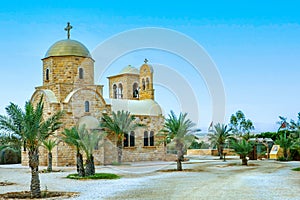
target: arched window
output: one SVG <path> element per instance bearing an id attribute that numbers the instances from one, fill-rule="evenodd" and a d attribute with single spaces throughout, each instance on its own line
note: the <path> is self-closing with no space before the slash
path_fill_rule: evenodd
<path id="1" fill-rule="evenodd" d="M 117 99 L 117 87 L 115 83 L 113 86 L 113 98 L 116 99 Z"/>
<path id="2" fill-rule="evenodd" d="M 128 147 L 129 141 L 128 133 L 125 133 L 124 136 L 124 142 L 123 143 L 124 147 Z"/>
<path id="3" fill-rule="evenodd" d="M 49 81 L 49 71 L 50 71 L 48 67 L 46 70 L 46 81 Z"/>
<path id="4" fill-rule="evenodd" d="M 133 131 L 131 131 L 130 136 L 130 145 L 131 147 L 135 146 L 135 132 Z"/>
<path id="5" fill-rule="evenodd" d="M 149 142 L 147 141 L 149 140 L 148 133 L 147 131 L 144 131 L 144 146 L 149 146 Z"/>
<path id="6" fill-rule="evenodd" d="M 145 81 L 146 80 L 142 79 L 142 89 L 145 90 Z"/>
<path id="7" fill-rule="evenodd" d="M 119 83 L 118 88 L 118 99 L 122 99 L 123 97 L 123 92 L 122 94 L 123 90 L 123 87 L 121 83 Z"/>
<path id="8" fill-rule="evenodd" d="M 150 87 L 149 78 L 146 78 L 146 88 L 149 89 L 150 89 Z"/>
<path id="9" fill-rule="evenodd" d="M 89 101 L 85 101 L 85 112 L 89 112 L 90 109 L 89 106 L 90 108 Z"/>
<path id="10" fill-rule="evenodd" d="M 123 141 L 124 147 L 130 147 L 128 146 L 133 147 L 135 146 L 135 135 L 134 131 L 131 131 L 130 134 L 126 133 L 124 135 L 124 143 Z"/>
<path id="11" fill-rule="evenodd" d="M 154 146 L 154 133 L 152 130 L 150 133 L 149 143 L 151 144 L 148 146 Z"/>
<path id="12" fill-rule="evenodd" d="M 139 84 L 135 83 L 133 85 L 133 98 L 138 98 L 139 96 L 138 85 Z"/>
<path id="13" fill-rule="evenodd" d="M 83 79 L 84 73 L 83 68 L 79 68 L 79 79 Z"/>

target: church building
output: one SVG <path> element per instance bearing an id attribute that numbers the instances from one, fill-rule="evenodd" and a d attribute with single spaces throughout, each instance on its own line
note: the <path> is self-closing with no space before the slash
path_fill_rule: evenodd
<path id="1" fill-rule="evenodd" d="M 110 114 L 121 110 L 128 111 L 136 117 L 136 122 L 146 125 L 125 135 L 123 146 L 123 153 L 122 162 L 158 160 L 166 160 L 166 151 L 164 145 L 158 141 L 162 139 L 157 135 L 163 127 L 164 120 L 162 115 L 162 111 L 158 103 L 154 101 L 153 73 L 153 69 L 146 59 L 139 69 L 129 65 L 120 70 L 119 74 L 108 77 L 109 97 L 105 99 L 103 93 L 103 85 L 95 85 L 94 80 L 94 61 L 89 51 L 82 43 L 75 40 L 70 39 L 70 30 L 72 27 L 69 23 L 65 29 L 68 34 L 67 39 L 61 40 L 54 43 L 48 50 L 42 60 L 42 71 L 43 81 L 42 86 L 36 87 L 31 99 L 34 104 L 38 102 L 43 95 L 44 106 L 44 117 L 46 118 L 58 111 L 64 111 L 64 115 L 62 119 L 63 127 L 54 134 L 59 137 L 61 131 L 71 127 L 85 124 L 86 127 L 91 129 L 99 127 L 99 121 L 103 114 Z M 115 138 L 111 135 L 107 135 L 105 139 L 95 148 L 94 157 L 95 164 L 110 164 L 117 161 L 117 150 Z M 53 166 L 68 166 L 75 165 L 76 161 L 76 153 L 74 149 L 58 139 L 58 145 L 52 150 L 53 158 Z M 40 165 L 47 165 L 47 152 L 44 148 L 40 148 Z M 28 162 L 27 152 L 22 151 L 22 164 L 26 165 Z"/>

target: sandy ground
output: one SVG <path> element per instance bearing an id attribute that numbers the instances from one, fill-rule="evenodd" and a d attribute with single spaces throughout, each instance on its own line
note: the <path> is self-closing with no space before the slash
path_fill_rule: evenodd
<path id="1" fill-rule="evenodd" d="M 110 172 L 122 175 L 122 179 L 112 180 L 97 180 L 77 181 L 64 178 L 70 173 L 74 173 L 76 169 L 71 167 L 65 168 L 59 168 L 64 172 L 46 173 L 40 175 L 42 189 L 61 191 L 80 192 L 80 196 L 71 199 L 74 199 L 163 199 L 234 199 L 244 199 L 251 200 L 264 199 L 268 200 L 273 199 L 283 200 L 288 199 L 300 199 L 300 172 L 292 171 L 292 168 L 300 167 L 300 162 L 279 162 L 270 160 L 258 161 L 249 161 L 250 166 L 240 166 L 240 159 L 232 159 L 225 162 L 220 161 L 215 158 L 201 158 L 187 162 L 183 165 L 184 169 L 189 169 L 189 171 L 183 172 L 161 172 L 160 170 L 176 169 L 175 163 L 163 162 L 154 162 L 132 163 L 121 166 L 115 166 L 97 167 L 96 172 Z M 2 165 L 0 168 L 0 182 L 6 181 L 16 183 L 15 185 L 5 186 L 0 186 L 0 193 L 29 190 L 30 178 L 30 171 L 28 167 L 23 167 L 19 165 Z"/>

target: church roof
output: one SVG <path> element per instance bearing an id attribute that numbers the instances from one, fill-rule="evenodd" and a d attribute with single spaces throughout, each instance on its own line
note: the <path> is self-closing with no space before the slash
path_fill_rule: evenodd
<path id="1" fill-rule="evenodd" d="M 139 74 L 139 70 L 136 68 L 130 65 L 129 65 L 125 67 L 120 71 L 120 74 Z"/>
<path id="2" fill-rule="evenodd" d="M 162 111 L 161 108 L 158 103 L 151 99 L 141 100 L 135 100 L 117 99 L 105 99 L 106 103 L 111 105 L 112 111 L 116 112 L 121 110 L 128 111 L 132 114 L 134 115 L 153 116 L 157 116 L 162 115 Z"/>
<path id="3" fill-rule="evenodd" d="M 53 44 L 48 50 L 45 55 L 45 58 L 52 56 L 76 56 L 87 57 L 91 57 L 89 50 L 81 43 L 75 40 L 67 39 L 63 40 L 61 40 Z"/>

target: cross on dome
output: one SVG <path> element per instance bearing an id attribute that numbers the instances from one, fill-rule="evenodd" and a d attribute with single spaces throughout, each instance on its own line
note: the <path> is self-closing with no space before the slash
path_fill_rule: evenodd
<path id="1" fill-rule="evenodd" d="M 67 22 L 67 28 L 66 26 L 64 30 L 67 31 L 67 39 L 70 39 L 70 30 L 73 28 L 70 24 L 70 22 Z"/>

